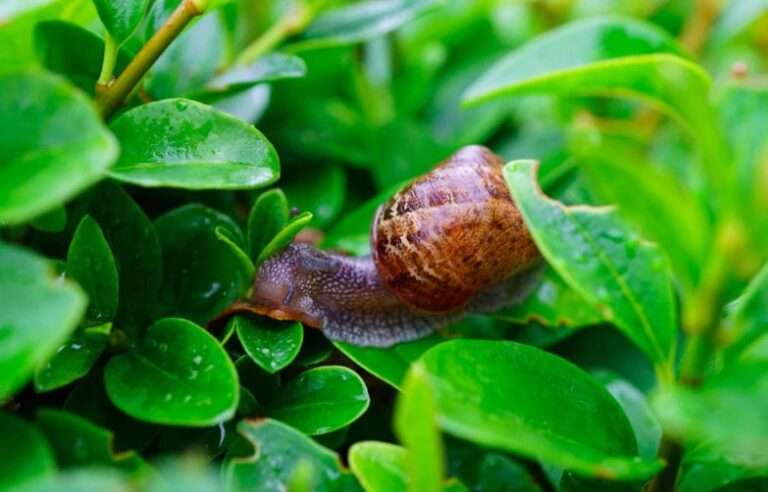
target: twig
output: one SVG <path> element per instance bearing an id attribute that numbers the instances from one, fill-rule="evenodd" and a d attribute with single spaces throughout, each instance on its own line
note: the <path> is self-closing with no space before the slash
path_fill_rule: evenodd
<path id="1" fill-rule="evenodd" d="M 204 12 L 204 7 L 200 8 L 203 2 L 192 0 L 183 0 L 181 4 L 177 7 L 165 23 L 151 38 L 137 54 L 126 68 L 96 102 L 98 108 L 102 116 L 106 120 L 110 117 L 119 105 L 124 101 L 155 62 L 188 24 L 191 20 Z"/>

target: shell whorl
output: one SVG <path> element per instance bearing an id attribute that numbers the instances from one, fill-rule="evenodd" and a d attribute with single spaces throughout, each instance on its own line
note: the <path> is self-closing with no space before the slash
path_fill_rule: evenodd
<path id="1" fill-rule="evenodd" d="M 430 172 L 409 184 L 379 208 L 371 230 L 372 253 L 376 267 L 385 284 L 406 303 L 423 312 L 440 313 L 454 311 L 466 305 L 476 293 L 530 267 L 539 257 L 538 251 L 510 194 L 501 172 L 504 161 L 488 149 L 480 146 L 469 146 L 463 148 Z"/>

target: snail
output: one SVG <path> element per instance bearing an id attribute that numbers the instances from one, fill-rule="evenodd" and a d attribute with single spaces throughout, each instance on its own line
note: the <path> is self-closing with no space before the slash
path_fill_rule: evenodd
<path id="1" fill-rule="evenodd" d="M 235 307 L 283 320 L 297 320 L 309 326 L 320 328 L 328 338 L 361 346 L 385 347 L 423 337 L 471 312 L 489 312 L 518 301 L 531 289 L 540 255 L 511 196 L 501 172 L 505 161 L 485 147 L 467 145 L 426 174 L 408 184 L 377 210 L 371 229 L 371 257 L 349 257 L 321 250 L 307 244 L 294 243 L 267 259 L 256 273 L 251 297 Z"/>

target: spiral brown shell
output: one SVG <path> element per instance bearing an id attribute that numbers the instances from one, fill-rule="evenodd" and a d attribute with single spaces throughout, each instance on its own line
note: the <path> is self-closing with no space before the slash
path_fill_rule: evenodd
<path id="1" fill-rule="evenodd" d="M 407 185 L 378 210 L 371 232 L 372 250 L 376 268 L 386 285 L 407 304 L 419 310 L 432 313 L 448 312 L 461 308 L 478 292 L 530 267 L 539 257 L 539 253 L 511 196 L 502 174 L 503 160 L 483 146 L 469 146 L 462 149 L 428 173 Z"/>

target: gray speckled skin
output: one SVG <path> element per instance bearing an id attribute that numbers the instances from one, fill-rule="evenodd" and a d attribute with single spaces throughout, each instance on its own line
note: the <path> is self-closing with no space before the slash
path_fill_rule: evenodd
<path id="1" fill-rule="evenodd" d="M 320 328 L 328 338 L 361 346 L 387 347 L 394 344 L 427 336 L 435 330 L 458 320 L 468 312 L 488 312 L 519 301 L 532 285 L 537 269 L 532 269 L 477 294 L 465 308 L 452 313 L 436 315 L 420 313 L 408 307 L 386 286 L 377 272 L 371 257 L 353 258 L 326 252 L 305 244 L 292 244 L 264 262 L 256 275 L 253 294 L 248 304 L 265 308 L 265 311 L 278 311 L 285 317 L 299 320 L 308 325 Z"/>

